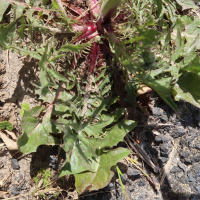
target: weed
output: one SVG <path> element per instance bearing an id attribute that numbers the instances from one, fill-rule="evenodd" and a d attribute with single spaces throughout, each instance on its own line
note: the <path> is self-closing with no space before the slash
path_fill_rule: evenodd
<path id="1" fill-rule="evenodd" d="M 19 150 L 24 153 L 35 152 L 39 145 L 60 145 L 66 153 L 66 160 L 61 169 L 60 176 L 73 174 L 76 180 L 75 184 L 77 191 L 81 193 L 87 190 L 97 190 L 107 185 L 111 179 L 114 173 L 109 169 L 123 158 L 129 154 L 129 150 L 122 148 L 116 148 L 119 141 L 123 141 L 124 136 L 138 124 L 132 120 L 125 120 L 125 114 L 127 106 L 120 105 L 120 101 L 124 100 L 134 107 L 137 105 L 136 100 L 137 96 L 136 91 L 139 86 L 144 83 L 156 91 L 165 102 L 176 112 L 177 108 L 172 97 L 176 100 L 185 100 L 200 108 L 200 95 L 199 86 L 200 80 L 199 57 L 198 53 L 199 45 L 199 18 L 177 15 L 176 4 L 168 0 L 136 0 L 120 1 L 104 0 L 100 1 L 88 0 L 85 8 L 58 0 L 46 1 L 32 1 L 28 4 L 15 0 L 1 0 L 0 20 L 2 20 L 0 27 L 0 44 L 3 49 L 11 49 L 18 52 L 22 55 L 28 55 L 36 59 L 40 68 L 39 81 L 34 83 L 35 87 L 35 92 L 43 102 L 42 106 L 31 107 L 24 103 L 20 112 L 21 118 L 22 134 L 18 140 Z M 179 3 L 182 9 L 195 8 L 193 1 L 189 0 L 186 3 Z M 9 13 L 13 16 L 9 23 L 6 17 Z M 56 137 L 57 134 L 62 135 L 62 139 Z M 48 175 L 42 179 L 48 180 Z"/>

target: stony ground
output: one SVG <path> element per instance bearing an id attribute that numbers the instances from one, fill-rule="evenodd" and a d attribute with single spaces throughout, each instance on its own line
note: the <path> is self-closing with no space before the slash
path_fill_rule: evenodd
<path id="1" fill-rule="evenodd" d="M 123 174 L 122 181 L 129 195 L 131 200 L 190 200 L 195 200 L 200 199 L 200 133 L 199 129 L 200 123 L 200 109 L 183 102 L 176 102 L 179 110 L 176 115 L 154 92 L 150 93 L 152 116 L 146 117 L 140 109 L 136 110 L 141 116 L 137 127 L 129 134 L 137 141 L 140 148 L 146 152 L 147 157 L 159 166 L 159 172 L 155 173 L 145 162 L 138 158 L 136 154 L 132 152 L 131 157 L 139 163 L 138 166 L 149 176 L 153 183 L 150 182 L 141 170 L 137 169 L 127 160 L 121 161 L 118 165 Z M 0 138 L 0 198 L 10 197 L 12 199 L 24 199 L 31 196 L 31 191 L 35 190 L 35 184 L 33 180 L 40 168 L 46 169 L 50 169 L 54 182 L 48 190 L 43 189 L 33 192 L 41 199 L 78 199 L 78 196 L 73 189 L 74 182 L 73 177 L 66 177 L 65 181 L 57 179 L 59 166 L 58 157 L 58 149 L 54 147 L 49 147 L 41 146 L 36 153 L 22 156 L 9 151 Z M 25 60 L 14 53 L 0 52 L 0 121 L 8 120 L 15 125 L 14 133 L 19 136 L 21 131 L 19 119 L 19 113 L 20 107 L 23 102 L 28 102 L 33 106 L 37 104 L 37 96 L 34 95 L 34 89 L 30 82 L 38 78 L 35 75 L 37 68 L 32 60 Z M 121 200 L 125 199 L 116 173 L 109 185 L 102 190 L 89 193 L 85 193 L 79 196 L 79 200 Z M 62 195 L 54 196 L 55 192 L 62 192 Z M 47 197 L 41 197 L 40 193 L 45 193 Z M 126 146 L 126 143 L 120 143 L 119 146 Z M 162 175 L 164 167 L 166 176 Z M 65 159 L 61 151 L 61 159 Z M 160 182 L 163 177 L 165 177 L 162 183 Z M 18 197 L 25 194 L 25 197 Z"/>

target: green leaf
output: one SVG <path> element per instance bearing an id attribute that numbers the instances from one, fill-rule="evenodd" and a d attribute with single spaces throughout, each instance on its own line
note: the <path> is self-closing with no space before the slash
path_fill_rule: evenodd
<path id="1" fill-rule="evenodd" d="M 176 47 L 177 45 L 175 52 L 173 54 L 171 59 L 174 61 L 178 58 L 180 57 L 184 47 L 182 43 L 181 30 L 181 26 L 180 28 L 181 24 L 181 20 L 178 18 L 176 22 L 177 32 L 176 43 Z"/>
<path id="2" fill-rule="evenodd" d="M 182 6 L 182 10 L 191 9 L 192 8 L 193 9 L 197 9 L 198 8 L 195 4 L 193 0 L 176 0 L 177 3 L 181 6 Z"/>
<path id="3" fill-rule="evenodd" d="M 136 127 L 137 123 L 137 122 L 130 120 L 122 120 L 124 121 L 120 122 L 113 127 L 108 131 L 107 130 L 106 135 L 99 146 L 102 148 L 107 147 L 112 147 L 116 145 L 121 141 L 123 141 L 124 136 L 129 132 L 131 131 Z"/>
<path id="4" fill-rule="evenodd" d="M 50 52 L 49 42 L 48 44 L 47 42 L 45 49 L 44 53 L 43 53 L 41 61 L 39 62 L 40 68 L 41 66 L 40 75 L 41 90 L 41 94 L 45 96 L 49 91 L 48 88 L 49 85 L 50 87 L 50 83 L 48 79 L 47 78 L 47 72 L 48 58 L 47 58 Z"/>
<path id="5" fill-rule="evenodd" d="M 22 15 L 25 8 L 23 5 L 14 5 L 14 12 L 15 18 L 18 18 Z"/>
<path id="6" fill-rule="evenodd" d="M 192 72 L 196 74 L 200 75 L 200 59 L 198 55 L 197 55 L 194 60 L 184 67 L 181 69 L 183 70 Z"/>
<path id="7" fill-rule="evenodd" d="M 158 19 L 160 15 L 162 10 L 162 0 L 156 0 L 157 6 L 157 17 Z"/>
<path id="8" fill-rule="evenodd" d="M 12 42 L 13 37 L 12 39 L 12 37 L 15 31 L 15 26 L 19 21 L 22 18 L 20 17 L 18 18 L 6 26 L 4 25 L 0 25 L 0 45 L 2 45 L 5 49 L 9 48 Z"/>
<path id="9" fill-rule="evenodd" d="M 199 108 L 200 108 L 200 92 L 199 88 L 200 82 L 200 76 L 194 73 L 190 72 L 182 71 L 182 74 L 177 83 L 174 85 L 173 90 L 173 94 L 176 101 L 183 100 L 188 102 Z"/>
<path id="10" fill-rule="evenodd" d="M 84 48 L 89 46 L 89 44 L 85 43 L 81 44 L 75 44 L 77 45 L 69 44 L 64 45 L 60 48 L 59 48 L 58 52 L 78 52 L 82 50 L 84 50 Z"/>
<path id="11" fill-rule="evenodd" d="M 21 109 L 23 109 L 27 111 L 30 109 L 30 104 L 28 103 L 24 103 L 21 105 Z"/>
<path id="12" fill-rule="evenodd" d="M 101 119 L 97 122 L 99 123 L 94 124 L 88 123 L 90 124 L 86 123 L 85 126 L 83 123 L 84 128 L 82 129 L 81 130 L 81 131 L 86 133 L 88 136 L 92 136 L 99 137 L 100 134 L 103 134 L 103 130 L 102 129 L 110 124 L 114 121 L 114 117 L 109 116 L 105 115 L 101 115 Z"/>
<path id="13" fill-rule="evenodd" d="M 12 131 L 13 130 L 13 126 L 12 123 L 11 123 L 7 121 L 2 121 L 4 122 L 0 122 L 0 129 L 7 129 L 8 131 Z"/>
<path id="14" fill-rule="evenodd" d="M 107 147 L 112 147 L 117 144 L 121 141 L 123 141 L 124 136 L 129 132 L 135 127 L 137 123 L 133 121 L 129 120 L 124 120 L 116 125 L 106 132 L 106 136 L 103 138 L 97 137 L 99 138 L 91 138 L 85 137 L 83 132 L 85 132 L 84 128 L 84 124 L 75 123 L 75 122 L 70 124 L 70 120 L 65 126 L 64 130 L 64 144 L 62 147 L 66 152 L 66 160 L 64 165 L 59 176 L 63 176 L 69 174 L 75 174 L 80 173 L 84 171 L 89 171 L 96 172 L 96 160 L 97 156 L 96 153 L 96 149 L 101 149 Z M 78 130 L 79 134 L 71 129 Z M 103 128 L 105 124 L 103 124 L 102 127 Z M 98 135 L 100 134 L 95 134 Z"/>
<path id="15" fill-rule="evenodd" d="M 110 0 L 103 0 L 102 3 L 100 13 L 100 17 L 103 18 L 107 16 L 108 14 L 111 18 L 114 13 L 118 5 L 120 4 L 120 0 L 114 0 L 116 1 Z"/>
<path id="16" fill-rule="evenodd" d="M 60 141 L 56 138 L 50 135 L 50 133 L 54 132 L 52 130 L 53 126 L 50 120 L 52 108 L 50 107 L 47 111 L 42 121 L 37 117 L 41 112 L 42 108 L 38 106 L 33 108 L 33 109 L 29 111 L 25 111 L 22 120 L 22 134 L 18 140 L 17 142 L 19 147 L 19 150 L 24 153 L 36 152 L 37 147 L 40 145 L 55 145 L 60 143 Z"/>
<path id="17" fill-rule="evenodd" d="M 140 29 L 138 28 L 139 33 L 141 38 L 143 42 L 143 45 L 142 46 L 146 47 L 150 45 L 154 42 L 156 42 L 157 44 L 158 40 L 158 36 L 161 34 L 156 30 L 150 29 L 151 28 L 145 29 Z"/>
<path id="18" fill-rule="evenodd" d="M 92 142 L 93 138 L 85 138 L 82 133 L 78 134 L 70 129 L 72 128 L 66 127 L 64 131 L 64 138 L 63 136 L 64 143 L 62 147 L 65 150 L 66 154 L 66 160 L 61 170 L 60 176 L 63 176 L 69 174 L 74 174 L 79 173 L 85 171 L 95 171 L 94 167 L 96 154 L 95 152 L 96 148 L 93 144 Z"/>
<path id="19" fill-rule="evenodd" d="M 8 7 L 10 3 L 9 1 L 5 0 L 1 0 L 0 13 L 0 22 L 2 19 L 4 14 Z"/>
<path id="20" fill-rule="evenodd" d="M 127 83 L 129 84 L 125 86 L 125 90 L 127 91 L 127 95 L 125 99 L 128 103 L 129 103 L 134 107 L 136 107 L 137 106 L 136 99 L 137 96 L 135 90 L 136 92 L 136 87 L 132 84 L 134 83 Z"/>
<path id="21" fill-rule="evenodd" d="M 122 148 L 118 148 L 104 153 L 98 158 L 97 157 L 96 168 L 96 172 L 94 173 L 90 172 L 86 172 L 78 174 L 75 174 L 75 180 L 76 178 L 75 185 L 78 192 L 78 193 L 82 193 L 85 191 L 90 190 L 88 191 L 97 190 L 104 187 L 108 184 L 109 184 L 114 174 L 115 173 L 109 169 L 114 165 L 120 160 L 127 156 L 130 152 L 129 150 Z"/>
<path id="22" fill-rule="evenodd" d="M 24 103 L 21 105 L 20 114 L 21 118 L 23 116 L 25 109 L 27 112 L 30 108 L 30 104 L 28 103 Z"/>
<path id="23" fill-rule="evenodd" d="M 138 75 L 138 76 L 141 80 L 142 81 L 156 91 L 160 96 L 175 112 L 177 111 L 177 107 L 173 100 L 172 101 L 171 94 L 171 82 L 172 78 L 171 77 L 159 79 L 155 80 L 151 78 L 153 77 L 143 74 L 145 75 L 140 74 L 142 75 Z"/>

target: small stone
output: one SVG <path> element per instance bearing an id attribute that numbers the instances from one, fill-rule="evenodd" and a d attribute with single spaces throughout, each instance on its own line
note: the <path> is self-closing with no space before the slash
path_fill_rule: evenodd
<path id="1" fill-rule="evenodd" d="M 111 183 L 109 183 L 108 186 L 110 190 L 115 189 L 115 184 Z"/>
<path id="2" fill-rule="evenodd" d="M 130 192 L 133 192 L 135 188 L 133 185 L 130 185 L 128 189 L 129 189 Z"/>
<path id="3" fill-rule="evenodd" d="M 159 116 L 163 115 L 163 110 L 161 108 L 155 107 L 152 109 L 153 115 Z"/>
<path id="4" fill-rule="evenodd" d="M 131 178 L 135 177 L 140 175 L 142 173 L 140 171 L 136 169 L 128 168 L 127 175 Z"/>
<path id="5" fill-rule="evenodd" d="M 171 145 L 172 147 L 171 143 L 167 144 L 169 143 L 165 143 L 161 145 L 160 146 L 160 156 L 164 157 L 168 157 L 171 151 Z"/>
<path id="6" fill-rule="evenodd" d="M 56 157 L 54 155 L 50 155 L 50 163 L 55 164 L 57 161 Z"/>
<path id="7" fill-rule="evenodd" d="M 195 144 L 195 148 L 199 150 L 200 150 L 200 143 L 199 142 Z"/>
<path id="8" fill-rule="evenodd" d="M 184 128 L 180 127 L 178 127 L 177 130 L 172 132 L 172 136 L 173 138 L 177 138 L 182 136 L 186 134 L 186 132 Z"/>
<path id="9" fill-rule="evenodd" d="M 196 162 L 199 162 L 200 160 L 200 153 L 198 153 L 193 156 L 193 157 Z"/>
<path id="10" fill-rule="evenodd" d="M 200 178 L 199 176 L 196 180 L 196 182 L 200 182 Z"/>
<path id="11" fill-rule="evenodd" d="M 146 184 L 144 180 L 140 178 L 137 182 L 138 186 L 141 187 L 146 185 Z"/>
<path id="12" fill-rule="evenodd" d="M 200 177 L 200 171 L 198 169 L 195 176 L 195 178 L 196 178 Z"/>
<path id="13" fill-rule="evenodd" d="M 176 166 L 172 167 L 172 169 L 170 171 L 170 173 L 173 173 L 182 172 L 183 170 Z"/>
<path id="14" fill-rule="evenodd" d="M 155 137 L 155 142 L 160 143 L 166 143 L 170 141 L 171 139 L 171 137 L 166 135 L 159 135 Z"/>
<path id="15" fill-rule="evenodd" d="M 186 172 L 186 168 L 187 169 L 185 164 L 184 164 L 180 161 L 179 160 L 178 165 L 184 172 Z"/>
<path id="16" fill-rule="evenodd" d="M 11 191 L 12 194 L 15 195 L 15 196 L 20 194 L 20 192 L 19 192 L 17 187 L 15 186 L 14 185 Z"/>
<path id="17" fill-rule="evenodd" d="M 118 199 L 114 196 L 113 196 L 109 199 L 112 200 L 116 200 Z"/>
<path id="18" fill-rule="evenodd" d="M 198 185 L 197 184 L 196 189 L 198 192 L 199 194 L 200 192 L 200 185 Z"/>
<path id="19" fill-rule="evenodd" d="M 165 157 L 161 157 L 161 159 L 162 163 L 166 163 L 168 160 L 169 159 Z"/>
<path id="20" fill-rule="evenodd" d="M 162 142 L 162 137 L 159 135 L 155 137 L 155 142 L 158 143 L 162 143 L 163 141 Z"/>
<path id="21" fill-rule="evenodd" d="M 128 178 L 127 175 L 128 174 L 123 174 L 123 177 L 122 175 L 121 179 L 124 185 L 126 183 Z"/>
<path id="22" fill-rule="evenodd" d="M 194 182 L 194 178 L 192 174 L 190 174 L 192 173 L 188 174 L 189 182 Z"/>
<path id="23" fill-rule="evenodd" d="M 18 170 L 20 169 L 19 163 L 18 163 L 17 159 L 14 159 L 13 157 L 12 162 L 12 168 Z"/>
<path id="24" fill-rule="evenodd" d="M 51 166 L 53 170 L 57 170 L 59 167 L 59 163 L 58 163 L 51 165 Z"/>
<path id="25" fill-rule="evenodd" d="M 178 179 L 178 182 L 184 184 L 188 184 L 188 180 L 189 181 L 187 177 L 186 177 L 184 173 L 184 176 L 181 172 L 179 178 L 177 175 Z"/>
<path id="26" fill-rule="evenodd" d="M 163 122 L 167 122 L 168 120 L 168 118 L 165 112 L 162 113 L 164 114 L 160 116 L 160 117 Z"/>

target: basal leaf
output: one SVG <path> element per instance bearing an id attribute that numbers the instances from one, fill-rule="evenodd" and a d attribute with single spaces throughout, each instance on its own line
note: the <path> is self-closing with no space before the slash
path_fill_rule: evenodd
<path id="1" fill-rule="evenodd" d="M 182 10 L 191 9 L 192 8 L 193 9 L 197 9 L 198 8 L 195 4 L 193 0 L 176 0 L 177 3 L 181 6 L 182 6 Z"/>
<path id="2" fill-rule="evenodd" d="M 95 190 L 97 190 L 104 187 L 108 184 L 109 184 L 114 174 L 115 173 L 111 171 L 110 168 L 114 165 L 120 160 L 127 156 L 130 152 L 129 150 L 122 148 L 118 148 L 104 153 L 99 157 L 95 160 L 97 160 L 96 167 L 96 171 L 95 173 L 91 172 L 86 172 L 78 174 L 75 174 L 75 180 L 76 178 L 75 185 L 78 192 L 79 193 L 81 193 L 88 190 L 90 191 Z"/>
<path id="3" fill-rule="evenodd" d="M 172 78 L 171 77 L 167 78 L 157 79 L 152 79 L 152 77 L 147 75 L 139 75 L 138 77 L 146 84 L 156 91 L 163 100 L 175 111 L 177 111 L 177 109 L 176 105 L 172 99 L 171 96 L 171 86 L 170 86 Z"/>
<path id="4" fill-rule="evenodd" d="M 173 54 L 171 59 L 174 61 L 182 55 L 183 49 L 184 47 L 182 43 L 181 30 L 181 20 L 179 19 L 177 19 L 176 24 L 177 31 L 176 44 L 176 49 L 174 53 Z"/>
<path id="5" fill-rule="evenodd" d="M 107 130 L 106 135 L 102 141 L 100 147 L 102 148 L 107 147 L 111 147 L 116 145 L 121 141 L 123 141 L 124 136 L 129 132 L 131 131 L 136 127 L 137 123 L 137 122 L 130 120 L 124 120 L 113 126 L 108 132 Z"/>
<path id="6" fill-rule="evenodd" d="M 48 44 L 47 42 L 47 46 L 46 44 L 45 50 L 43 54 L 40 63 L 39 61 L 40 68 L 41 66 L 40 72 L 40 76 L 41 90 L 41 94 L 45 96 L 48 92 L 49 92 L 48 87 L 50 84 L 50 83 L 47 77 L 47 66 L 48 56 L 50 52 L 49 42 Z"/>
<path id="7" fill-rule="evenodd" d="M 15 26 L 19 21 L 22 18 L 20 17 L 18 18 L 6 26 L 4 25 L 0 25 L 0 45 L 4 48 L 6 49 L 10 47 L 11 44 L 13 39 L 12 37 L 15 31 Z"/>
<path id="8" fill-rule="evenodd" d="M 74 131 L 69 127 L 67 126 L 64 131 L 64 143 L 62 147 L 65 150 L 66 154 L 66 160 L 61 170 L 60 176 L 63 176 L 69 174 L 73 174 L 80 173 L 84 171 L 91 171 L 95 171 L 94 165 L 95 167 L 96 147 L 93 145 L 92 140 L 94 139 L 84 137 L 82 133 L 79 134 Z"/>
<path id="9" fill-rule="evenodd" d="M 181 69 L 183 70 L 192 72 L 196 74 L 200 75 L 200 59 L 198 55 L 197 55 L 194 60 L 184 67 Z"/>
<path id="10" fill-rule="evenodd" d="M 0 22 L 2 19 L 4 14 L 8 7 L 10 3 L 9 1 L 5 0 L 1 0 L 0 13 Z"/>
<path id="11" fill-rule="evenodd" d="M 123 141 L 124 136 L 135 127 L 137 123 L 133 121 L 129 120 L 124 120 L 111 128 L 110 130 L 106 131 L 104 138 L 96 137 L 98 138 L 92 138 L 86 137 L 87 133 L 87 129 L 84 129 L 84 124 L 82 125 L 79 123 L 72 123 L 68 122 L 68 124 L 65 123 L 64 127 L 64 144 L 62 148 L 66 151 L 66 160 L 64 165 L 59 176 L 63 176 L 69 174 L 75 174 L 80 173 L 84 171 L 90 171 L 95 172 L 96 170 L 97 162 L 96 158 L 97 158 L 96 149 L 102 149 L 106 147 L 112 147 L 117 144 L 121 141 Z M 105 125 L 103 123 L 101 130 Z M 94 135 L 100 135 L 99 133 Z M 77 131 L 73 131 L 72 128 L 75 130 Z"/>
<path id="12" fill-rule="evenodd" d="M 24 153 L 36 152 L 37 147 L 40 145 L 53 145 L 58 144 L 60 143 L 58 139 L 50 135 L 50 133 L 54 132 L 52 130 L 52 126 L 53 126 L 50 120 L 51 114 L 51 107 L 48 109 L 42 121 L 37 117 L 35 116 L 38 116 L 42 110 L 42 108 L 38 106 L 29 111 L 25 111 L 22 120 L 22 134 L 18 140 L 17 142 L 19 147 L 19 150 Z"/>
<path id="13" fill-rule="evenodd" d="M 188 102 L 199 108 L 200 108 L 200 92 L 199 88 L 200 84 L 200 76 L 194 73 L 185 71 L 182 71 L 182 74 L 178 81 L 173 88 L 173 93 L 175 100 L 180 101 L 178 100 L 183 100 Z"/>
<path id="14" fill-rule="evenodd" d="M 109 116 L 105 115 L 101 115 L 101 119 L 95 124 L 87 123 L 86 127 L 85 125 L 83 129 L 81 129 L 81 131 L 86 133 L 89 136 L 93 136 L 98 138 L 101 135 L 99 134 L 103 134 L 103 130 L 102 129 L 110 124 L 114 121 L 114 117 Z"/>
<path id="15" fill-rule="evenodd" d="M 25 8 L 23 5 L 14 5 L 14 12 L 15 18 L 18 18 L 22 15 Z"/>

